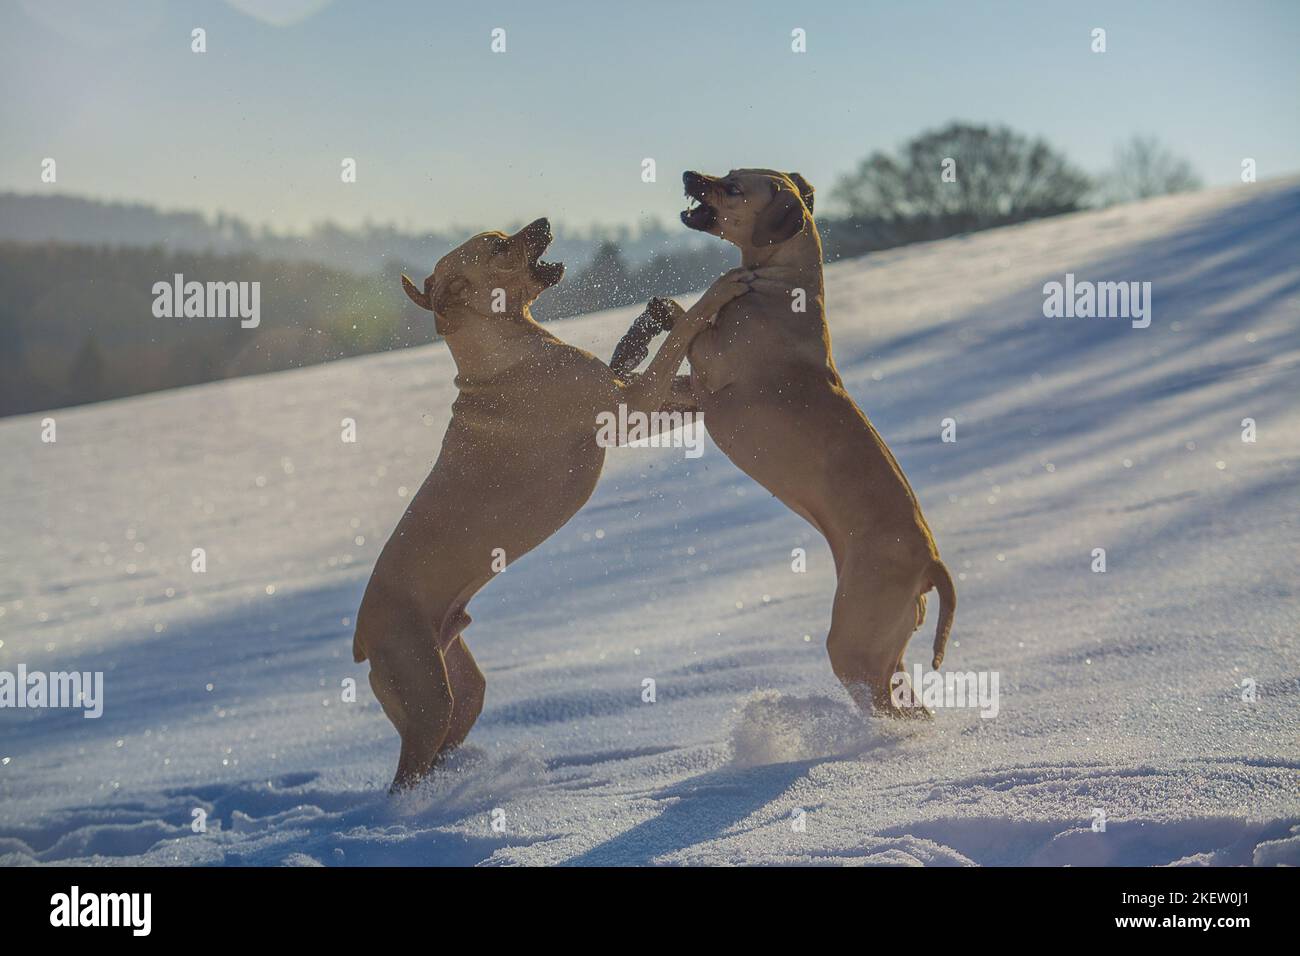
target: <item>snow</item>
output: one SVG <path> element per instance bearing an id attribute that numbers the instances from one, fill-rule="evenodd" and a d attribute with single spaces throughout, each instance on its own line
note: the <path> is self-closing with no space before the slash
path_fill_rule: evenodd
<path id="1" fill-rule="evenodd" d="M 105 713 L 96 721 L 69 710 L 0 710 L 0 863 L 193 864 L 1256 864 L 1300 863 L 1297 474 L 1300 457 L 1300 180 L 1290 179 L 1122 206 L 890 251 L 827 268 L 829 311 L 838 367 L 915 486 L 961 597 L 945 669 L 1000 673 L 998 717 L 946 708 L 927 724 L 860 719 L 832 676 L 824 649 L 834 579 L 827 547 L 812 530 L 734 468 L 710 443 L 694 462 L 672 447 L 615 450 L 587 508 L 475 598 L 467 640 L 489 680 L 486 707 L 464 750 L 423 789 L 393 802 L 385 795 L 398 743 L 350 652 L 353 617 L 375 556 L 436 453 L 453 396 L 451 360 L 439 345 L 56 412 L 57 443 L 40 442 L 41 414 L 0 421 L 0 669 L 104 671 Z M 1042 317 L 1044 282 L 1080 279 L 1153 282 L 1153 323 Z M 636 310 L 622 309 L 554 324 L 556 333 L 607 358 Z M 926 662 L 937 607 L 933 601 L 907 662 Z M 358 443 L 339 440 L 344 417 L 357 419 Z M 808 573 L 791 571 L 794 547 L 807 548 Z M 207 573 L 189 569 L 196 547 L 207 549 Z M 1241 441 L 1245 417 L 1257 420 L 1258 442 Z M 957 442 L 939 440 L 946 417 L 957 420 Z M 1106 548 L 1107 573 L 1090 570 L 1096 547 Z M 342 701 L 344 679 L 357 680 L 357 702 Z M 1256 681 L 1258 700 L 1242 701 L 1242 680 Z M 655 680 L 655 703 L 642 702 L 644 679 Z"/>

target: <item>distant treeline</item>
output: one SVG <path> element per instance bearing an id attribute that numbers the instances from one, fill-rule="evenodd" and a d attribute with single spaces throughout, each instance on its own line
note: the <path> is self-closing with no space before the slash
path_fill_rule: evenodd
<path id="1" fill-rule="evenodd" d="M 432 333 L 432 318 L 403 306 L 400 288 L 386 289 L 378 278 L 361 278 L 307 264 L 262 260 L 255 257 L 166 252 L 160 248 L 100 248 L 85 246 L 0 244 L 0 415 L 96 401 L 218 379 L 316 363 L 341 357 L 428 341 Z M 261 281 L 261 326 L 256 329 L 241 329 L 239 318 L 155 318 L 153 285 L 178 273 L 197 281 Z"/>
<path id="2" fill-rule="evenodd" d="M 308 263 L 262 259 L 255 256 L 168 252 L 161 248 L 102 247 L 0 242 L 0 416 L 92 402 L 215 380 L 303 366 L 356 355 L 428 343 L 436 338 L 431 314 L 414 307 L 400 289 L 400 272 L 423 276 L 429 267 L 391 265 L 381 274 L 365 277 Z M 533 315 L 543 321 L 700 289 L 733 263 L 736 256 L 721 244 L 712 252 L 658 256 L 639 269 L 630 269 L 612 245 L 604 246 L 586 269 L 580 267 L 536 303 Z M 154 314 L 154 283 L 171 283 L 177 273 L 187 282 L 260 282 L 260 325 L 243 329 L 238 318 L 157 318 Z"/>
<path id="3" fill-rule="evenodd" d="M 429 342 L 435 337 L 432 316 L 414 307 L 400 290 L 400 272 L 420 278 L 459 237 L 409 235 L 388 226 L 349 230 L 323 225 L 306 238 L 255 233 L 239 221 L 69 198 L 0 196 L 0 413 L 29 412 L 310 364 Z M 919 135 L 892 153 L 874 152 L 818 199 L 815 211 L 827 260 L 1068 212 L 1087 206 L 1194 188 L 1198 184 L 1190 166 L 1151 139 L 1135 138 L 1118 150 L 1115 169 L 1097 181 L 1081 173 L 1046 143 L 1005 128 L 953 123 Z M 535 303 L 534 316 L 545 321 L 702 289 L 739 259 L 732 245 L 648 221 L 638 228 L 559 237 L 546 256 L 569 266 L 565 280 Z M 154 283 L 171 281 L 176 273 L 191 282 L 260 282 L 260 326 L 243 329 L 238 318 L 155 318 Z"/>

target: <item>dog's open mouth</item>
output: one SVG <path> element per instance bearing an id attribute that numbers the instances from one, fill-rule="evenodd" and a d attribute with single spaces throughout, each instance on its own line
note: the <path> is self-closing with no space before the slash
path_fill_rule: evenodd
<path id="1" fill-rule="evenodd" d="M 530 272 L 534 277 L 549 287 L 559 282 L 563 276 L 565 267 L 563 263 L 557 262 L 553 263 L 544 261 L 539 258 L 533 258 L 529 264 Z"/>
<path id="2" fill-rule="evenodd" d="M 681 221 L 689 228 L 704 231 L 710 230 L 717 223 L 717 210 L 707 202 L 704 195 L 707 185 L 703 177 L 696 173 L 686 172 L 683 177 L 685 192 L 690 200 L 687 209 L 680 214 Z"/>
<path id="3" fill-rule="evenodd" d="M 680 218 L 684 225 L 692 229 L 706 231 L 712 228 L 717 220 L 717 212 L 713 207 L 695 197 L 691 197 L 692 201 L 682 213 Z"/>
<path id="4" fill-rule="evenodd" d="M 553 241 L 548 219 L 539 219 L 525 228 L 522 233 L 527 244 L 528 266 L 531 275 L 548 287 L 559 282 L 564 272 L 564 264 L 543 261 L 540 257 Z"/>

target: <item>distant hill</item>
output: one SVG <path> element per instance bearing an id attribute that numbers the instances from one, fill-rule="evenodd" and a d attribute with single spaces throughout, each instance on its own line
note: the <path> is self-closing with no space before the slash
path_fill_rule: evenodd
<path id="1" fill-rule="evenodd" d="M 276 232 L 228 215 L 208 217 L 193 211 L 164 211 L 147 204 L 111 202 L 74 196 L 0 193 L 0 241 L 164 248 L 169 251 L 226 254 L 250 253 L 263 257 L 291 261 L 309 261 L 358 274 L 373 274 L 395 261 L 410 263 L 426 274 L 439 257 L 476 231 L 414 234 L 386 225 L 370 225 L 355 229 L 322 222 L 303 235 Z M 569 262 L 571 269 L 589 263 L 603 244 L 613 242 L 629 265 L 641 266 L 655 256 L 709 245 L 712 241 L 675 226 L 670 229 L 651 221 L 638 228 L 609 227 L 580 234 L 566 229 L 559 214 L 554 219 L 557 237 L 548 258 Z M 481 228 L 512 229 L 523 223 L 490 223 Z"/>

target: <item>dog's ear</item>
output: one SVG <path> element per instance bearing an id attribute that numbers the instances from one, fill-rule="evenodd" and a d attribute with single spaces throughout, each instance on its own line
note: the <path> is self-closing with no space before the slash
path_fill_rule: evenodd
<path id="1" fill-rule="evenodd" d="M 404 291 L 415 304 L 434 313 L 435 328 L 439 335 L 444 337 L 455 328 L 447 313 L 450 300 L 464 291 L 470 285 L 465 279 L 458 277 L 436 284 L 432 275 L 425 280 L 425 288 L 422 292 L 404 273 L 401 277 Z"/>
<path id="2" fill-rule="evenodd" d="M 434 312 L 441 313 L 447 311 L 453 303 L 470 285 L 469 281 L 459 275 L 438 283 L 434 284 L 430 292 L 430 298 Z"/>
<path id="3" fill-rule="evenodd" d="M 810 213 L 812 213 L 814 208 L 814 189 L 803 176 L 796 172 L 788 172 L 787 176 L 795 186 L 799 193 L 800 197 Z"/>
<path id="4" fill-rule="evenodd" d="M 411 300 L 420 307 L 433 312 L 433 304 L 427 291 L 420 291 L 406 275 L 402 273 L 401 278 L 403 289 Z"/>
<path id="5" fill-rule="evenodd" d="M 789 189 L 781 188 L 760 215 L 755 224 L 751 241 L 753 245 L 758 247 L 785 242 L 800 232 L 804 227 L 804 207 L 797 195 Z"/>
<path id="6" fill-rule="evenodd" d="M 445 337 L 460 327 L 460 318 L 453 319 L 451 307 L 471 284 L 461 276 L 455 276 L 437 283 L 430 277 L 429 283 L 432 287 L 429 294 L 435 319 L 435 328 L 439 335 Z"/>

